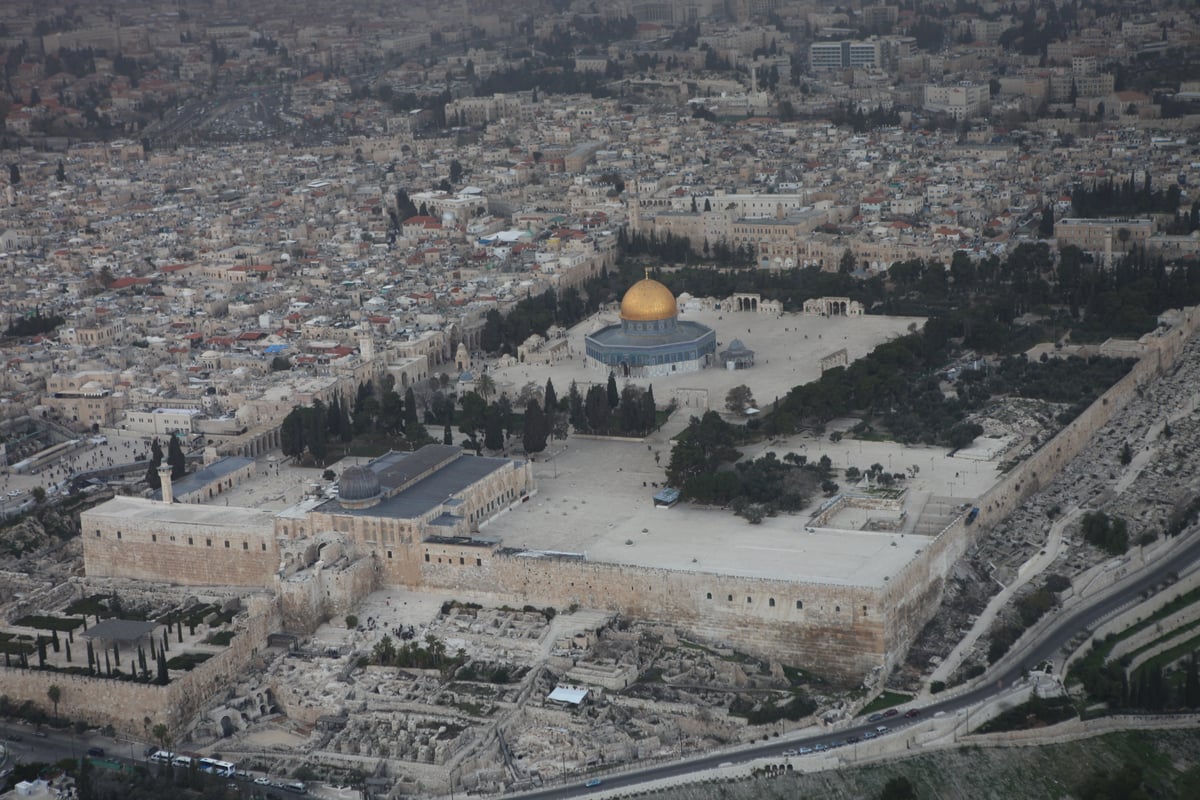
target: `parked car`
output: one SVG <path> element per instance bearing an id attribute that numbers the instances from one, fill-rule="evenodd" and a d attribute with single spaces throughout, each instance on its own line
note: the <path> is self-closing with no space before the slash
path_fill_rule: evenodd
<path id="1" fill-rule="evenodd" d="M 883 716 L 889 718 L 898 715 L 898 710 L 893 708 L 883 712 Z"/>
<path id="2" fill-rule="evenodd" d="M 884 718 L 882 713 L 874 713 L 868 717 L 868 722 L 876 722 Z"/>
<path id="3" fill-rule="evenodd" d="M 87 749 L 87 755 L 93 757 L 104 757 L 105 753 L 105 749 L 98 747 L 91 747 Z"/>
<path id="4" fill-rule="evenodd" d="M 915 718 L 921 714 L 921 710 L 915 708 L 907 711 L 904 715 L 907 718 Z"/>

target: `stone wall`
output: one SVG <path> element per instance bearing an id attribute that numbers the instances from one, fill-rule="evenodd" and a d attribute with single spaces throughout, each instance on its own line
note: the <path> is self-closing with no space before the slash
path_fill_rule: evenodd
<path id="1" fill-rule="evenodd" d="M 940 605 L 945 580 L 956 562 L 994 525 L 1004 520 L 1027 498 L 1053 479 L 1130 398 L 1141 387 L 1173 366 L 1187 342 L 1200 326 L 1200 307 L 1182 309 L 1177 326 L 1148 334 L 1140 340 L 1146 347 L 1145 353 L 1125 376 L 1027 459 L 1015 467 L 978 501 L 979 515 L 971 526 L 963 515 L 945 528 L 896 575 L 888 580 L 886 594 L 888 667 L 902 660 L 912 642 Z"/>
<path id="2" fill-rule="evenodd" d="M 277 578 L 276 588 L 280 621 L 284 631 L 303 635 L 311 633 L 321 622 L 353 612 L 365 597 L 380 585 L 379 561 L 372 556 L 356 557 L 352 556 L 332 566 L 317 565 L 287 578 Z"/>
<path id="3" fill-rule="evenodd" d="M 81 522 L 85 567 L 90 578 L 120 578 L 195 586 L 224 586 L 269 587 L 280 564 L 280 552 L 272 529 L 214 524 L 175 522 L 139 517 L 111 518 L 84 513 Z"/>
<path id="4" fill-rule="evenodd" d="M 885 642 L 883 597 L 879 590 L 863 587 L 790 582 L 592 562 L 571 558 L 497 553 L 477 566 L 473 560 L 420 563 L 423 586 L 442 590 L 491 593 L 498 601 L 564 608 L 573 605 L 614 611 L 634 618 L 676 626 L 705 641 L 729 645 L 753 655 L 817 668 L 834 679 L 853 681 L 883 663 Z"/>

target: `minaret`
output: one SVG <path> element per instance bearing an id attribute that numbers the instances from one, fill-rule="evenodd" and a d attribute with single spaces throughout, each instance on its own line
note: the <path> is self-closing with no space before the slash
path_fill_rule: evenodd
<path id="1" fill-rule="evenodd" d="M 158 473 L 161 484 L 161 495 L 163 503 L 170 504 L 174 503 L 173 492 L 173 487 L 171 475 L 172 469 L 170 465 L 163 463 L 158 468 Z"/>
<path id="2" fill-rule="evenodd" d="M 632 234 L 638 234 L 640 227 L 640 202 L 638 192 L 635 190 L 629 198 L 630 205 L 629 216 L 629 222 Z"/>
<path id="3" fill-rule="evenodd" d="M 369 322 L 364 321 L 357 335 L 360 355 L 363 361 L 371 361 L 374 357 L 374 344 L 373 331 L 371 330 Z"/>

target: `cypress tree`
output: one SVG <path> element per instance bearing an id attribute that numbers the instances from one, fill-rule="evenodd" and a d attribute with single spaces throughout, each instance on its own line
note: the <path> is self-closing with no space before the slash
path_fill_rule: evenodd
<path id="1" fill-rule="evenodd" d="M 531 399 L 527 404 L 524 417 L 523 444 L 526 453 L 533 454 L 545 450 L 548 436 L 548 426 L 546 420 L 546 416 L 537 402 Z"/>
<path id="2" fill-rule="evenodd" d="M 169 441 L 167 461 L 171 468 L 171 478 L 173 481 L 178 480 L 184 476 L 186 472 L 186 460 L 179 437 L 173 434 Z"/>
<path id="3" fill-rule="evenodd" d="M 641 399 L 642 405 L 642 410 L 641 419 L 643 432 L 649 432 L 654 430 L 657 422 L 656 409 L 656 405 L 653 393 L 653 388 L 651 384 L 643 394 Z"/>
<path id="4" fill-rule="evenodd" d="M 65 656 L 68 663 L 72 663 L 72 653 L 70 643 L 69 641 L 65 643 Z"/>
<path id="5" fill-rule="evenodd" d="M 162 464 L 163 455 L 162 448 L 157 438 L 152 441 L 150 462 L 148 466 L 145 479 L 151 489 L 161 489 L 161 480 L 158 474 L 158 467 Z M 97 622 L 99 618 L 97 614 Z"/>

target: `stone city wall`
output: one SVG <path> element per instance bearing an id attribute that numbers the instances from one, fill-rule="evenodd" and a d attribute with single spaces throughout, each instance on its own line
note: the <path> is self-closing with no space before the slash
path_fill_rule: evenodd
<path id="1" fill-rule="evenodd" d="M 362 557 L 334 567 L 313 567 L 290 578 L 278 578 L 276 585 L 280 622 L 284 631 L 304 635 L 312 633 L 322 621 L 353 612 L 365 597 L 380 585 L 379 561 L 372 557 Z"/>
<path id="2" fill-rule="evenodd" d="M 280 562 L 279 550 L 272 529 L 242 528 L 178 523 L 129 517 L 119 521 L 102 518 L 89 519 L 85 514 L 81 524 L 85 567 L 90 578 L 121 578 L 182 585 L 211 586 L 225 585 L 263 587 L 271 586 Z"/>
<path id="3" fill-rule="evenodd" d="M 977 502 L 980 514 L 972 525 L 967 525 L 965 515 L 952 522 L 895 576 L 888 581 L 885 606 L 888 612 L 887 647 L 889 666 L 903 658 L 912 642 L 940 605 L 945 580 L 957 562 L 989 528 L 1005 519 L 1028 497 L 1053 480 L 1139 388 L 1172 366 L 1200 325 L 1200 308 L 1190 307 L 1182 310 L 1180 324 L 1165 331 L 1148 334 L 1142 338 L 1148 349 L 1126 375 L 1027 459 L 1016 466 Z"/>
<path id="4" fill-rule="evenodd" d="M 732 646 L 754 655 L 814 667 L 838 679 L 853 680 L 883 663 L 885 612 L 880 591 L 866 587 L 812 584 L 591 562 L 566 558 L 497 554 L 475 566 L 475 547 L 469 557 L 464 551 L 462 565 L 455 556 L 442 563 L 421 561 L 422 586 L 441 590 L 490 593 L 501 601 L 564 608 L 573 605 L 615 611 L 631 617 L 683 628 L 700 640 Z"/>

